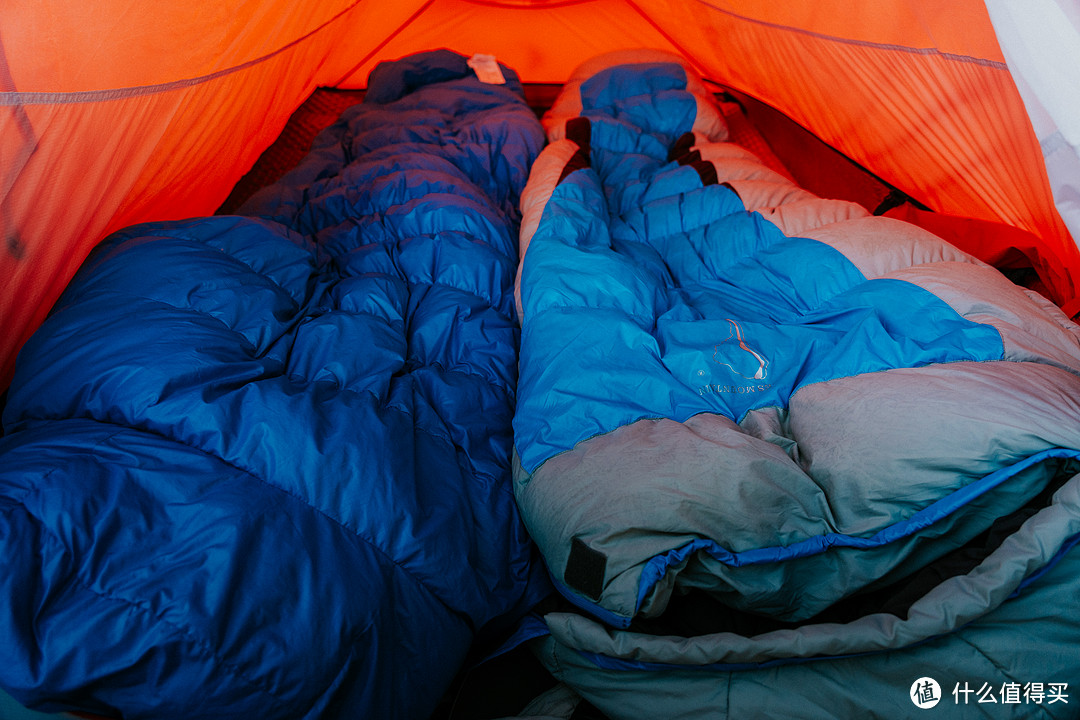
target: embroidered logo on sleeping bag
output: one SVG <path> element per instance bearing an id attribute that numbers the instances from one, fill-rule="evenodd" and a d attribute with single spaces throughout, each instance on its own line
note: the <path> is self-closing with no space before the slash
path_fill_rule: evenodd
<path id="1" fill-rule="evenodd" d="M 727 367 L 736 374 L 751 380 L 762 380 L 766 378 L 768 373 L 768 360 L 748 344 L 743 331 L 739 324 L 733 320 L 727 319 L 729 325 L 730 333 L 727 338 L 714 346 L 713 360 L 719 364 Z"/>

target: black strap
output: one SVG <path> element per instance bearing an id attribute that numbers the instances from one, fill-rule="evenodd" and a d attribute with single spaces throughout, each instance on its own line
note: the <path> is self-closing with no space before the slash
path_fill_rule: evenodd
<path id="1" fill-rule="evenodd" d="M 699 175 L 703 186 L 714 185 L 718 183 L 718 178 L 716 168 L 710 161 L 700 161 L 689 163 Z"/>
<path id="2" fill-rule="evenodd" d="M 606 555 L 588 545 L 580 538 L 573 538 L 563 577 L 567 585 L 594 601 L 599 600 L 604 587 L 604 578 L 606 570 Z"/>
<path id="3" fill-rule="evenodd" d="M 688 153 L 694 146 L 696 141 L 692 132 L 686 132 L 679 136 L 672 147 L 669 149 L 668 162 L 675 160 Z"/>
<path id="4" fill-rule="evenodd" d="M 585 117 L 578 116 L 570 119 L 566 122 L 565 129 L 565 134 L 566 138 L 574 142 L 583 149 L 589 152 L 591 141 L 591 121 Z"/>
<path id="5" fill-rule="evenodd" d="M 591 166 L 591 160 L 587 148 L 579 148 L 571 157 L 563 168 L 559 178 L 557 184 L 561 183 L 565 178 L 575 171 L 587 168 Z"/>

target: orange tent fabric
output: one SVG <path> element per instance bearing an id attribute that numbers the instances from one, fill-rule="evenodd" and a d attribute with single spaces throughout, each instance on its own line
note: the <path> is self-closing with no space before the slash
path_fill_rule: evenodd
<path id="1" fill-rule="evenodd" d="M 760 3 L 743 0 L 328 0 L 299 4 L 275 0 L 146 3 L 133 0 L 102 0 L 91 5 L 70 0 L 8 0 L 0 8 L 0 386 L 9 383 L 17 351 L 40 323 L 91 248 L 109 232 L 136 222 L 211 214 L 283 127 L 290 114 L 318 86 L 361 87 L 376 62 L 435 47 L 495 54 L 529 82 L 562 82 L 580 61 L 604 51 L 637 47 L 661 48 L 685 55 L 707 78 L 765 101 L 934 211 L 1011 225 L 1031 241 L 1023 250 L 1054 300 L 1071 314 L 1080 309 L 1073 277 L 1080 268 L 1080 251 L 1054 207 L 1040 148 L 981 0 L 883 0 L 861 3 L 827 0 Z"/>

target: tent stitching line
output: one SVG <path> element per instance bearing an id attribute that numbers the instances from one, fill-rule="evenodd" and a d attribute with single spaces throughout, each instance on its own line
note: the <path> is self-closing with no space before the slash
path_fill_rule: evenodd
<path id="1" fill-rule="evenodd" d="M 50 92 L 16 91 L 0 92 L 0 106 L 12 106 L 50 104 L 68 104 L 100 102 L 132 98 L 147 95 L 168 92 L 200 85 L 263 63 L 291 49 L 317 34 L 362 4 L 366 0 L 356 0 L 352 4 L 313 30 L 267 54 L 232 67 L 223 69 L 206 75 L 156 84 L 113 89 L 67 92 Z"/>
<path id="2" fill-rule="evenodd" d="M 709 74 L 700 64 L 695 61 L 690 53 L 680 44 L 659 26 L 659 24 L 650 17 L 632 0 L 625 0 L 626 4 L 628 5 L 636 12 L 655 30 L 667 41 L 678 50 L 681 55 L 690 63 L 694 66 L 698 73 L 704 76 Z"/>
<path id="3" fill-rule="evenodd" d="M 202 76 L 152 85 L 103 90 L 68 92 L 0 92 L 0 106 L 12 106 L 46 104 L 72 104 L 86 102 L 102 102 L 129 98 L 181 89 L 208 82 L 267 61 L 311 37 L 360 5 L 365 0 L 356 0 L 353 4 L 305 35 L 268 54 L 233 67 Z M 712 10 L 743 21 L 843 44 L 924 55 L 938 55 L 948 59 L 1006 70 L 1006 65 L 1002 62 L 945 52 L 935 48 L 915 48 L 899 45 L 852 40 L 755 19 L 713 6 L 706 0 L 695 0 L 700 4 Z"/>
<path id="4" fill-rule="evenodd" d="M 512 0 L 463 0 L 468 4 L 491 7 L 498 9 L 523 10 L 541 10 L 571 6 L 589 4 L 595 0 L 549 0 L 538 2 L 534 0 L 527 5 L 519 0 L 515 2 Z"/>
<path id="5" fill-rule="evenodd" d="M 359 68 L 398 36 L 411 22 L 425 13 L 431 6 L 435 0 L 429 0 L 408 18 L 396 29 L 391 33 L 387 37 L 336 81 L 331 86 L 338 87 L 349 77 L 356 73 Z"/>
<path id="6" fill-rule="evenodd" d="M 999 69 L 1007 69 L 1006 63 L 962 54 L 945 52 L 936 47 L 920 48 L 894 44 L 851 39 L 799 28 L 749 17 L 713 5 L 707 0 L 694 0 L 699 4 L 717 12 L 739 20 L 762 26 L 795 33 L 806 36 L 837 43 L 882 50 L 891 50 L 919 55 L 938 55 L 946 59 Z"/>

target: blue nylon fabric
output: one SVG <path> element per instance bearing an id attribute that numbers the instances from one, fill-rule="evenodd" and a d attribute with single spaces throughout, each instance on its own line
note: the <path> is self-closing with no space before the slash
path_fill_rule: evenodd
<path id="1" fill-rule="evenodd" d="M 465 57 L 448 49 L 438 49 L 413 54 L 403 61 L 385 61 L 378 63 L 369 75 L 365 101 L 370 103 L 385 104 L 399 100 L 418 89 L 441 82 L 469 77 L 474 74 Z M 522 94 L 523 90 L 516 72 L 511 68 L 500 64 L 500 68 L 508 87 L 517 94 Z"/>
<path id="2" fill-rule="evenodd" d="M 680 91 L 685 89 L 687 78 L 685 71 L 679 64 L 667 62 L 637 63 L 630 72 L 625 66 L 614 66 L 600 71 L 581 84 L 580 93 L 583 110 L 600 108 L 609 113 L 617 113 L 628 101 L 637 107 L 643 103 L 633 103 L 635 98 L 646 98 L 671 90 Z M 684 94 L 675 93 L 676 97 L 689 98 Z M 649 111 L 650 118 L 656 115 L 653 111 Z"/>
<path id="3" fill-rule="evenodd" d="M 680 135 L 692 128 L 696 115 L 697 107 L 695 98 L 685 90 L 687 81 L 685 68 L 675 63 L 645 63 L 635 65 L 632 70 L 619 66 L 602 70 L 582 84 L 580 89 L 582 116 L 592 119 L 603 117 L 611 118 L 631 128 L 648 140 L 656 140 L 662 147 L 662 156 L 666 156 L 667 150 Z M 601 140 L 599 146 L 624 152 L 623 148 L 606 144 Z"/>
<path id="4" fill-rule="evenodd" d="M 518 452 L 527 471 L 584 439 L 648 416 L 684 420 L 701 412 L 717 412 L 738 421 L 751 409 L 772 406 L 785 407 L 792 393 L 807 384 L 860 373 L 941 362 L 1002 359 L 1003 345 L 995 328 L 967 321 L 930 292 L 898 280 L 866 280 L 840 253 L 817 241 L 786 237 L 755 213 L 735 212 L 708 226 L 673 232 L 666 218 L 695 205 L 669 202 L 674 212 L 646 214 L 659 236 L 617 243 L 601 219 L 587 214 L 598 206 L 599 194 L 590 171 L 578 171 L 558 187 L 532 241 L 523 276 L 523 300 L 529 320 L 524 329 L 519 409 L 515 422 Z M 533 273 L 543 274 L 544 283 L 529 283 Z M 713 185 L 719 191 L 734 199 L 732 191 Z"/>
<path id="5" fill-rule="evenodd" d="M 398 70 L 408 88 L 399 99 L 353 107 L 321 136 L 307 160 L 244 208 L 251 217 L 213 217 L 140 225 L 114 234 L 96 250 L 22 354 L 8 398 L 0 447 L 0 552 L 6 559 L 0 592 L 0 685 L 24 704 L 57 710 L 68 706 L 126 717 L 407 718 L 429 716 L 474 642 L 495 639 L 551 588 L 518 517 L 509 483 L 518 335 L 511 291 L 516 263 L 517 197 L 544 139 L 540 123 L 513 88 L 484 86 L 471 76 L 436 82 L 406 61 Z"/>
<path id="6" fill-rule="evenodd" d="M 687 419 L 701 412 L 720 413 L 738 422 L 752 408 L 786 407 L 791 394 L 807 384 L 869 372 L 947 362 L 1000 360 L 1005 354 L 1000 334 L 992 327 L 968 321 L 932 293 L 900 280 L 868 280 L 841 253 L 815 240 L 785 236 L 773 224 L 747 211 L 735 193 L 723 185 L 703 186 L 697 173 L 667 160 L 668 146 L 693 126 L 694 114 L 683 113 L 691 95 L 679 89 L 686 75 L 680 66 L 660 64 L 639 75 L 637 68 L 612 67 L 582 85 L 583 114 L 591 116 L 591 168 L 571 173 L 553 192 L 530 244 L 522 272 L 523 337 L 515 442 L 524 469 L 532 473 L 549 458 L 588 438 L 644 418 Z M 653 91 L 651 113 L 638 112 L 633 96 Z M 650 124 L 633 140 L 628 117 Z"/>

